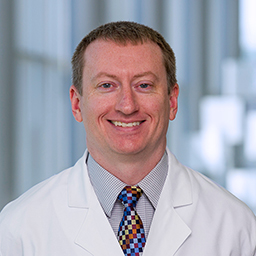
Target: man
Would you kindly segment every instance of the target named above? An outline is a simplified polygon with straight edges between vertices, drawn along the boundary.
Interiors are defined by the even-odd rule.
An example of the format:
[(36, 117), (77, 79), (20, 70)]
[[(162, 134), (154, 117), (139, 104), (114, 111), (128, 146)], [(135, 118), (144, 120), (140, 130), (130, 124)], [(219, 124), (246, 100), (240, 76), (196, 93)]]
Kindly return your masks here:
[[(73, 114), (77, 122), (83, 122), (86, 132), (87, 151), (74, 167), (70, 168), (39, 184), (11, 203), (2, 211), (0, 221), (0, 256), (27, 256), (38, 255), (57, 256), (92, 255), (96, 256), (109, 255), (113, 256), (124, 255), (163, 256), (171, 255), (180, 256), (188, 255), (197, 256), (243, 256), (256, 255), (256, 218), (246, 205), (202, 175), (180, 164), (166, 147), (166, 134), (169, 120), (174, 120), (177, 112), (177, 101), (179, 90), (175, 75), (175, 58), (172, 50), (159, 33), (145, 26), (131, 22), (116, 22), (104, 25), (94, 30), (81, 41), (76, 50), (72, 59), (73, 71), (73, 84), (70, 89), (70, 96)], [(129, 225), (134, 221), (136, 225)]]

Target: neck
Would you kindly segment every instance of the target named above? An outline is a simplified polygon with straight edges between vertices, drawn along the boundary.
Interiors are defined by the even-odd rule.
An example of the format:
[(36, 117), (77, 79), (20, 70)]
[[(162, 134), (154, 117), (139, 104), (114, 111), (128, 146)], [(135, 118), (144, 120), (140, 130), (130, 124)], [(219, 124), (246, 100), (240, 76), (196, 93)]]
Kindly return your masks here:
[(134, 155), (130, 155), (122, 154), (114, 155), (107, 153), (103, 154), (99, 154), (99, 152), (96, 152), (88, 147), (89, 152), (96, 162), (113, 175), (128, 185), (135, 185), (143, 179), (157, 164), (161, 159), (165, 151), (165, 147), (160, 150), (156, 151), (156, 150), (150, 154), (145, 154), (139, 153)]

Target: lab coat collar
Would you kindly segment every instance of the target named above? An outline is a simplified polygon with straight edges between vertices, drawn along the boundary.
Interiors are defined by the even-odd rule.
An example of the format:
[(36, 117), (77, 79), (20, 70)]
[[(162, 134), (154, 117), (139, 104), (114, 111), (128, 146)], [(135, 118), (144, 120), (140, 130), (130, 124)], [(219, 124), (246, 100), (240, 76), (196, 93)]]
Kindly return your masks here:
[[(191, 234), (191, 230), (179, 215), (177, 209), (181, 207), (188, 207), (193, 203), (192, 198), (192, 190), (188, 172), (185, 167), (180, 164), (167, 148), (169, 160), (168, 164), (169, 168), (167, 178), (156, 209), (147, 240), (146, 245), (144, 249), (143, 256), (154, 256), (152, 255), (164, 256), (168, 251), (168, 255), (173, 255), (182, 245)], [(77, 236), (74, 242), (95, 256), (108, 255), (123, 255), (123, 253), (110, 224), (99, 202), (90, 182), (85, 162), (88, 152), (86, 151), (83, 157), (78, 161), (70, 175), (68, 187), (68, 199), (69, 207), (86, 209), (85, 217)]]
[(177, 251), (191, 234), (191, 230), (178, 213), (177, 209), (180, 207), (189, 207), (193, 203), (192, 196), (192, 192), (190, 179), (185, 167), (181, 165), (170, 151), (167, 148), (168, 158), (168, 173), (165, 184), (158, 203), (151, 226), (145, 248), (142, 256), (165, 255), (174, 255)]
[(88, 153), (87, 149), (84, 155), (75, 165), (71, 173), (68, 182), (68, 203), (71, 208), (85, 209), (85, 215), (83, 223), (82, 222), (76, 238), (75, 239), (75, 243), (79, 246), (83, 248), (87, 251), (92, 255), (96, 256), (109, 255), (124, 255), (111, 226), (99, 202), (91, 184), (88, 174), (86, 163)]

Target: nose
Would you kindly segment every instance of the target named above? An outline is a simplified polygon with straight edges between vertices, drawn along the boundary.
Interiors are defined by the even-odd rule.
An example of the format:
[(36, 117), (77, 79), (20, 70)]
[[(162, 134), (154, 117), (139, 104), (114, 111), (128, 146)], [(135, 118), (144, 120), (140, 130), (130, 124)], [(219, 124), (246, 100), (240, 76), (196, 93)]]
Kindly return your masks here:
[(123, 114), (128, 115), (132, 114), (137, 111), (138, 111), (139, 105), (138, 105), (135, 93), (130, 85), (126, 85), (128, 86), (122, 86), (119, 93), (117, 97), (116, 106), (116, 110), (123, 113)]

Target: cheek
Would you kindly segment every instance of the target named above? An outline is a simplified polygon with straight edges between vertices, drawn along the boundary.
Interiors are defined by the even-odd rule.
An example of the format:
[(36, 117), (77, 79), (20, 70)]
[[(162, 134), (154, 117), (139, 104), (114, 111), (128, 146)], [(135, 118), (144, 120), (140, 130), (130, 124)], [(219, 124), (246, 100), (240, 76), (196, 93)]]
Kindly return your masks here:
[(89, 127), (93, 127), (93, 129), (95, 129), (94, 127), (97, 127), (100, 122), (104, 117), (108, 111), (109, 107), (104, 102), (104, 101), (98, 98), (97, 99), (93, 98), (90, 98), (83, 102), (82, 111), (83, 119), (86, 127), (91, 126)]
[(153, 115), (159, 116), (159, 118), (165, 118), (169, 119), (170, 105), (168, 99), (161, 97), (163, 98), (159, 98), (156, 100), (148, 101), (149, 103), (147, 108), (150, 109), (151, 109)]

